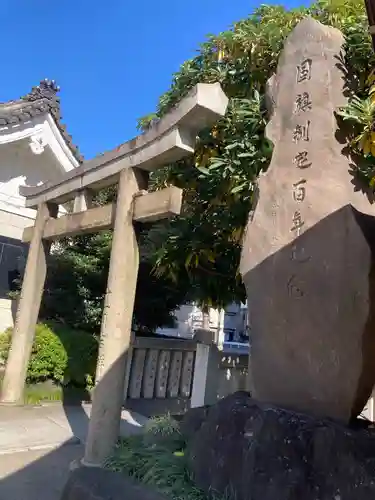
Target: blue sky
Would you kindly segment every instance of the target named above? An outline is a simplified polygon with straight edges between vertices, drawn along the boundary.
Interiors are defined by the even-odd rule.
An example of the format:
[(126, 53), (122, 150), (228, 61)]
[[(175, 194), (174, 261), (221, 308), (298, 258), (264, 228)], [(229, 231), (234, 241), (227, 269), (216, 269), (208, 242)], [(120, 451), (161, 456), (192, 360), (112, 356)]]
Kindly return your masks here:
[[(247, 16), (259, 4), (251, 0), (191, 0), (187, 1), (161, 0), (157, 1), (145, 0), (66, 0), (59, 2), (43, 0), (0, 0), (0, 8), (2, 40), (0, 102), (19, 97), (44, 78), (55, 79), (61, 88), (60, 96), (64, 121), (82, 153), (88, 158), (112, 148), (136, 135), (136, 119), (155, 110), (157, 99), (170, 85), (172, 73), (178, 70), (181, 63), (192, 56), (207, 33), (216, 33), (224, 30), (234, 22)], [(288, 7), (297, 6), (299, 0), (288, 0)]]

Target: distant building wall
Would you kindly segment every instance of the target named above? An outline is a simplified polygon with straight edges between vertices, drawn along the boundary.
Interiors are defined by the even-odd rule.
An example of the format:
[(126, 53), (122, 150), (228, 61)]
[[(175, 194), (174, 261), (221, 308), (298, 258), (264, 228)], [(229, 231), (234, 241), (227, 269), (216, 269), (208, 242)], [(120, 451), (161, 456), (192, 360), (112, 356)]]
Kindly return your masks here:
[[(160, 328), (155, 332), (160, 335), (164, 335), (182, 338), (193, 338), (195, 330), (203, 327), (203, 314), (201, 309), (197, 306), (193, 304), (187, 304), (182, 306), (174, 312), (176, 319), (176, 324), (174, 328)], [(222, 343), (224, 339), (224, 311), (214, 309), (210, 308), (209, 311), (209, 328), (214, 331), (216, 336), (215, 340)]]
[[(10, 282), (18, 273), (22, 275), (26, 261), (28, 249), (28, 245), (22, 242), (22, 237), (24, 229), (34, 224), (37, 211), (25, 207), (25, 198), (19, 194), (19, 186), (26, 184), (36, 185), (43, 179), (54, 178), (61, 173), (56, 165), (52, 167), (44, 155), (24, 154), (29, 150), (24, 148), (22, 144), (1, 144), (0, 151), (0, 333), (14, 324), (16, 308), (14, 301), (9, 298), (9, 292), (11, 291)], [(61, 206), (60, 213), (65, 213), (65, 209)]]
[(13, 279), (17, 278), (17, 273), (22, 273), (27, 256), (28, 246), (21, 241), (24, 228), (33, 224), (36, 211), (24, 208), (24, 200), (18, 193), (19, 185), (24, 182), (24, 177), (11, 178), (11, 170), (7, 175), (4, 171), (5, 166), (3, 163), (0, 167), (3, 172), (3, 178), (9, 179), (5, 182), (0, 182), (0, 331), (4, 331), (8, 327), (13, 326), (16, 312), (16, 305), (14, 301), (10, 299), (8, 294), (12, 289), (12, 283)]
[[(215, 341), (219, 346), (228, 341), (239, 342), (247, 341), (242, 334), (247, 331), (247, 325), (248, 319), (247, 310), (247, 306), (242, 304), (231, 304), (224, 310), (209, 308), (209, 324), (210, 328), (215, 334)], [(182, 306), (174, 312), (176, 319), (176, 324), (174, 328), (161, 328), (156, 331), (157, 334), (183, 338), (193, 338), (195, 330), (202, 328), (203, 324), (203, 312), (199, 307), (193, 304), (188, 304)]]
[(21, 175), (28, 167), (20, 164), (16, 149), (10, 145), (2, 145), (0, 160), (0, 332), (13, 325), (16, 311), (16, 303), (9, 298), (9, 292), (14, 289), (12, 283), (23, 271), (27, 256), (28, 246), (21, 241), (24, 228), (33, 224), (36, 212), (25, 207), (24, 198), (19, 195), (19, 186), (25, 183), (25, 175)]
[[(9, 298), (9, 292), (14, 291), (14, 281), (22, 275), (27, 256), (28, 246), (19, 240), (1, 236), (1, 223), (0, 226), (0, 333), (7, 328), (13, 326), (15, 317), (16, 309), (15, 301)], [(0, 210), (0, 221), (2, 214)]]

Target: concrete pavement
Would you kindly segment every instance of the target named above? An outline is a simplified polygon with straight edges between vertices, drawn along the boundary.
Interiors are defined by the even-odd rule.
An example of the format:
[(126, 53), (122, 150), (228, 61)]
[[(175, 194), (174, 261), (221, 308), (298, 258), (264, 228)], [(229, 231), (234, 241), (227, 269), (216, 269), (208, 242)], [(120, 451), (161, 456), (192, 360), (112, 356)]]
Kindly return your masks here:
[[(64, 406), (60, 404), (50, 404), (42, 406), (26, 406), (22, 407), (8, 406), (0, 406), (0, 455), (9, 454), (25, 451), (57, 448), (63, 445), (84, 443), (87, 434), (91, 405), (73, 406)], [(141, 432), (143, 426), (148, 419), (136, 413), (123, 410), (121, 422), (121, 435), (125, 436)]]
[(76, 445), (64, 446), (50, 450), (37, 450), (4, 455), (0, 455), (0, 500), (60, 500), (63, 489), (69, 475), (70, 469), (70, 464), (74, 461), (80, 459), (84, 453), (84, 449), (83, 445), (77, 444)]
[[(22, 407), (0, 406), (0, 500), (60, 500), (61, 493), (69, 474), (70, 466), (72, 462), (82, 458), (84, 451), (84, 444), (86, 438), (90, 413), (92, 405), (74, 406), (64, 406), (60, 404), (49, 404), (44, 406), (26, 406)], [(148, 419), (140, 415), (124, 410), (122, 414), (120, 435), (125, 436), (141, 432), (144, 425)]]

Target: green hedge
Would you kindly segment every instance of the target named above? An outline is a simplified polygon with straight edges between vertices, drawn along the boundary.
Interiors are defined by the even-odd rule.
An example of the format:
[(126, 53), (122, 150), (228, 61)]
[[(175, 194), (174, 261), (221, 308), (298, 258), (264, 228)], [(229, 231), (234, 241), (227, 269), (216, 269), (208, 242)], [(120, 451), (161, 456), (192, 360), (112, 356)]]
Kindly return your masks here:
[[(89, 387), (93, 384), (97, 355), (98, 343), (95, 337), (89, 333), (71, 329), (59, 324), (43, 324), (37, 324), (27, 375), (27, 383), (36, 383), (48, 380), (65, 385), (73, 385), (79, 387)], [(0, 335), (0, 357), (7, 359), (11, 342), (12, 328)]]

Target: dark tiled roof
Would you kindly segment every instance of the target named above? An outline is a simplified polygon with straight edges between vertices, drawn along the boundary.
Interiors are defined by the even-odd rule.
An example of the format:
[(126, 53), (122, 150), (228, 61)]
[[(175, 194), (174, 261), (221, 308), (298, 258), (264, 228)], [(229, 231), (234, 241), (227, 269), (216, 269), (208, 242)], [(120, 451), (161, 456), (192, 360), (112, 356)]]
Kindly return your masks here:
[(60, 100), (57, 95), (59, 88), (54, 81), (45, 79), (37, 86), (32, 88), (31, 92), (17, 100), (0, 103), (0, 127), (24, 122), (44, 113), (50, 113), (54, 119), (56, 124), (66, 143), (79, 163), (82, 163), (83, 158), (78, 149), (72, 142), (72, 137), (68, 134), (65, 126), (62, 122), (62, 117), (60, 111)]

